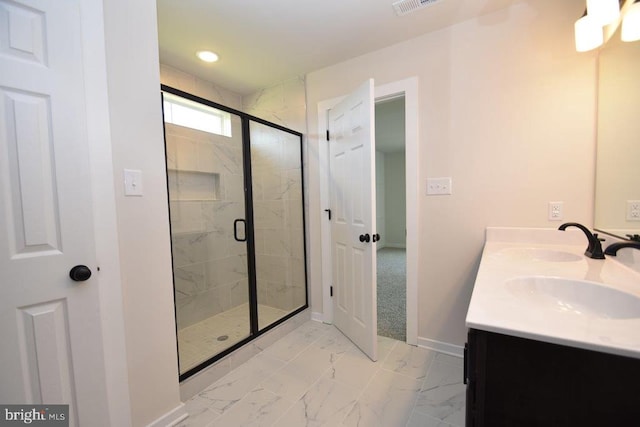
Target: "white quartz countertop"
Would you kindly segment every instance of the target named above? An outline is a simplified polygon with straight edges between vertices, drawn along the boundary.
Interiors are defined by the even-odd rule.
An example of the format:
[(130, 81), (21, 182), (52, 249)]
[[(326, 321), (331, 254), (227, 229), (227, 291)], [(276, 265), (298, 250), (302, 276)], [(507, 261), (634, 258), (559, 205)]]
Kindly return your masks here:
[[(640, 275), (611, 256), (604, 260), (594, 260), (583, 255), (587, 245), (587, 237), (578, 229), (568, 229), (564, 232), (551, 229), (523, 229), (489, 228), (482, 257), (466, 319), (466, 327), (558, 344), (632, 357), (640, 359), (640, 315), (635, 316), (635, 297), (640, 301)], [(624, 298), (632, 301), (630, 314), (608, 316), (600, 314), (595, 316), (571, 307), (546, 295), (541, 296), (535, 292), (515, 290), (508, 284), (512, 281), (533, 276), (542, 276), (590, 283), (585, 285), (585, 293), (590, 288), (600, 291), (601, 287), (612, 288), (625, 294)], [(612, 299), (613, 308), (618, 303)], [(604, 247), (610, 242), (602, 242)]]

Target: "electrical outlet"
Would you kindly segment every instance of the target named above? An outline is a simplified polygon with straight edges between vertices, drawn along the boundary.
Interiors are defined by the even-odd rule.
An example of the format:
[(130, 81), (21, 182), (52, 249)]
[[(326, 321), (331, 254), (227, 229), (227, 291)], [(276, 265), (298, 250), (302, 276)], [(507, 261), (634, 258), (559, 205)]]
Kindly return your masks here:
[(561, 221), (563, 218), (563, 202), (549, 202), (548, 209), (548, 219), (551, 221)]
[(628, 200), (627, 203), (627, 213), (626, 217), (627, 221), (640, 221), (640, 200)]
[(451, 177), (446, 177), (442, 178), (427, 178), (427, 195), (448, 195), (452, 194), (452, 181)]

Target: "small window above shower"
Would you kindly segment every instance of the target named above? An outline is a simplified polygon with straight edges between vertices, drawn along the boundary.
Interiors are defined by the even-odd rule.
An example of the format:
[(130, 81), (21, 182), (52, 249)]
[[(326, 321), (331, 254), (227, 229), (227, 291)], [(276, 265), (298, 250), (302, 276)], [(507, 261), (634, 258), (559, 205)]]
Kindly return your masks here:
[(232, 137), (231, 115), (227, 112), (191, 101), (187, 99), (165, 92), (163, 93), (163, 103), (164, 119), (165, 123), (169, 123), (210, 133), (228, 137)]

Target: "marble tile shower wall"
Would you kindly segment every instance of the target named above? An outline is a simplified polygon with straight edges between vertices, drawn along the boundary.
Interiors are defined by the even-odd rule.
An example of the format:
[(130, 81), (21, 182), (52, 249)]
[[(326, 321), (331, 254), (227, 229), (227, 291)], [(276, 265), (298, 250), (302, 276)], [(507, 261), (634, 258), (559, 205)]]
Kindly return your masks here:
[(302, 192), (300, 142), (299, 137), (255, 123), (251, 123), (251, 151), (255, 237), (256, 241), (256, 272), (259, 303), (288, 311), (298, 308), (305, 303), (305, 283)]
[(200, 97), (238, 110), (242, 110), (242, 96), (236, 93), (226, 89), (209, 81), (201, 79), (175, 68), (162, 63), (160, 66), (160, 75), (161, 83)]
[[(256, 229), (258, 289), (258, 298), (261, 303), (289, 311), (305, 303), (304, 278), (304, 245), (302, 225), (302, 196), (299, 140), (281, 132), (267, 129), (261, 126), (252, 126), (252, 172)], [(243, 97), (243, 110), (250, 114), (299, 132), (306, 134), (306, 101), (305, 76), (298, 76)]]
[(212, 134), (170, 124), (166, 124), (167, 167), (168, 171), (177, 319), (178, 330), (219, 313), (248, 302), (247, 265), (246, 245), (235, 241), (233, 234), (233, 219), (245, 217), (244, 201), (241, 126), (239, 118), (234, 118), (232, 125), (232, 138)]
[(298, 76), (267, 88), (262, 89), (250, 95), (244, 96), (242, 100), (243, 107), (243, 111), (249, 114), (296, 131), (305, 134), (307, 133), (306, 124), (306, 101), (305, 76)]

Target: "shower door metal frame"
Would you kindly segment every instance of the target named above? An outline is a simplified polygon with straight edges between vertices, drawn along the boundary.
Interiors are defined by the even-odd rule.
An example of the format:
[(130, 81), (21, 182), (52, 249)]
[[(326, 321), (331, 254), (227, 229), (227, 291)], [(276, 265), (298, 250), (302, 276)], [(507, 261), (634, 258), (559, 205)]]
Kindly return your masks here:
[[(179, 375), (179, 381), (182, 381), (201, 371), (227, 355), (257, 338), (282, 323), (308, 308), (309, 293), (308, 285), (306, 218), (305, 211), (303, 147), (303, 134), (279, 125), (251, 115), (166, 85), (161, 85), (161, 102), (164, 109), (162, 92), (166, 92), (210, 107), (236, 115), (241, 118), (245, 200), (245, 212), (247, 248), (247, 259), (249, 294), (249, 305), (250, 335), (244, 339)], [(300, 140), (301, 205), (302, 215), (303, 252), (305, 279), (305, 298), (304, 305), (260, 330), (258, 320), (258, 302), (256, 272), (256, 254), (253, 203), (250, 125), (252, 121), (297, 136)], [(177, 333), (177, 310), (175, 290), (175, 278), (172, 278), (174, 282), (174, 315), (176, 319), (176, 350), (178, 354), (178, 372), (180, 372)], [(165, 150), (165, 169), (166, 167), (166, 134), (163, 115), (163, 126)], [(169, 194), (169, 181), (168, 170), (165, 170), (167, 177), (167, 194)], [(171, 223), (169, 220), (169, 235), (172, 236)], [(173, 272), (173, 243), (172, 246), (172, 268)], [(170, 206), (168, 202), (168, 209), (170, 213)]]

